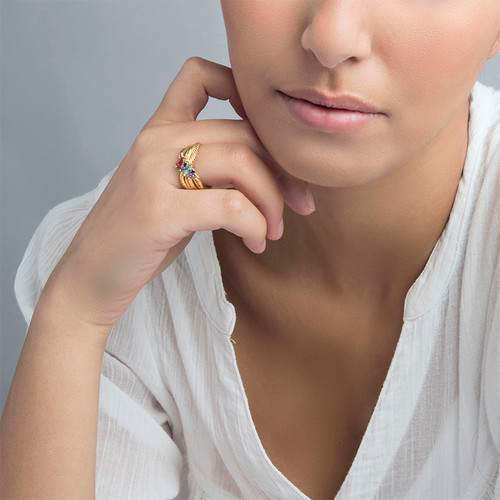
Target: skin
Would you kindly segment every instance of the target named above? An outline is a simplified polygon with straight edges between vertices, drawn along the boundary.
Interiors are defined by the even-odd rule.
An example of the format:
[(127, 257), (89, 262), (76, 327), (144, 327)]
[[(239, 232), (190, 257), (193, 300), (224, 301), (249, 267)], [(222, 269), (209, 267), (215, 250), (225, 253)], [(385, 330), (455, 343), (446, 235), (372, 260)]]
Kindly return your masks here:
[[(226, 291), (237, 312), (234, 349), (255, 425), (268, 457), (288, 479), (311, 498), (333, 498), (345, 480), (369, 421), (388, 370), (402, 329), (404, 304), (407, 291), (423, 269), (448, 219), (464, 164), (468, 142), (469, 94), (485, 62), (499, 50), (500, 6), (497, 1), (398, 1), (222, 0), (234, 77), (245, 111), (262, 143), (287, 173), (308, 182), (318, 210), (305, 219), (284, 208), (285, 235), (260, 255), (249, 255), (232, 235), (218, 231), (215, 239)], [(288, 110), (277, 90), (316, 88), (329, 92), (353, 94), (374, 104), (384, 115), (370, 127), (349, 133), (324, 132), (296, 119)], [(277, 416), (271, 408), (280, 408), (289, 421)]]
[[(468, 101), (471, 89), (487, 59), (499, 50), (500, 7), (496, 0), (481, 0), (472, 3), (466, 0), (423, 1), (375, 0), (360, 1), (260, 0), (222, 0), (222, 5), (226, 26), (232, 67), (239, 93), (248, 116), (262, 143), (285, 171), (309, 183), (318, 210), (312, 217), (300, 218), (289, 215), (286, 237), (274, 254), (265, 252), (271, 266), (285, 261), (287, 266), (307, 274), (318, 268), (314, 263), (320, 258), (322, 273), (337, 288), (361, 282), (390, 283), (403, 272), (405, 285), (415, 277), (441, 232), (450, 210), (465, 158), (467, 141)], [(277, 90), (297, 87), (318, 89), (354, 94), (372, 103), (385, 115), (373, 126), (348, 134), (328, 133), (306, 125), (291, 116)]]
[[(223, 229), (233, 232), (254, 253), (264, 252), (267, 238), (275, 240), (282, 236), (281, 221), (284, 201), (298, 213), (311, 214), (306, 202), (307, 183), (291, 176), (280, 168), (261, 144), (247, 120), (195, 120), (211, 97), (230, 101), (236, 111), (245, 117), (230, 68), (198, 58), (190, 58), (184, 65), (168, 89), (158, 108), (139, 134), (103, 192), (48, 278), (34, 311), (0, 422), (0, 490), (2, 498), (92, 498), (94, 494), (100, 369), (103, 355), (111, 329), (145, 285), (169, 266), (186, 246), (196, 231)], [(193, 142), (194, 136), (204, 145), (196, 160), (196, 171), (212, 189), (193, 191), (182, 189), (175, 165), (180, 149)]]

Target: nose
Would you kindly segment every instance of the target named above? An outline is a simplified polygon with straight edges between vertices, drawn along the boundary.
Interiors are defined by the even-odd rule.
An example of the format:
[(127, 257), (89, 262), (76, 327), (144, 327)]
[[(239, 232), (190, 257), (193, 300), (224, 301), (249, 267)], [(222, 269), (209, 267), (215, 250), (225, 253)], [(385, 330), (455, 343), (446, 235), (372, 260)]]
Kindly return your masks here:
[(369, 56), (371, 52), (371, 36), (368, 29), (367, 4), (366, 0), (317, 0), (310, 2), (308, 22), (303, 32), (301, 41), (304, 49), (314, 54), (316, 58), (324, 67), (333, 68), (347, 60), (360, 60)]

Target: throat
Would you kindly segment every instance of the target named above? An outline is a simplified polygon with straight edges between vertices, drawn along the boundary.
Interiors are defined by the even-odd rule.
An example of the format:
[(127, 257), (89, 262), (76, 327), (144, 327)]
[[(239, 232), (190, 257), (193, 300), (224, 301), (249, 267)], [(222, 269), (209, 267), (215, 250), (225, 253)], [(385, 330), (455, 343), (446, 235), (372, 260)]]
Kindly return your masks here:
[(260, 440), (270, 461), (285, 477), (310, 498), (334, 498), (349, 472), (370, 420), (395, 351), (402, 325), (402, 306), (387, 305), (386, 310), (349, 302), (317, 286), (291, 279), (292, 274), (269, 273), (244, 247), (234, 246), (238, 241), (223, 231), (213, 233), (227, 298), (236, 308), (236, 324), (232, 336), (237, 363), (251, 415)]
[(331, 347), (335, 345), (343, 346), (355, 337), (369, 343), (371, 332), (385, 329), (389, 323), (391, 330), (400, 331), (407, 288), (390, 289), (384, 290), (381, 286), (375, 293), (366, 286), (354, 287), (347, 290), (338, 290), (322, 273), (304, 271), (295, 267), (283, 266), (283, 261), (277, 262), (262, 261), (262, 254), (256, 255), (248, 251), (238, 238), (224, 231), (216, 231), (213, 235), (221, 268), (224, 286), (228, 298), (246, 323), (252, 323), (256, 331), (263, 332), (278, 342), (282, 340), (291, 346), (296, 342), (297, 349), (302, 351), (304, 342)]

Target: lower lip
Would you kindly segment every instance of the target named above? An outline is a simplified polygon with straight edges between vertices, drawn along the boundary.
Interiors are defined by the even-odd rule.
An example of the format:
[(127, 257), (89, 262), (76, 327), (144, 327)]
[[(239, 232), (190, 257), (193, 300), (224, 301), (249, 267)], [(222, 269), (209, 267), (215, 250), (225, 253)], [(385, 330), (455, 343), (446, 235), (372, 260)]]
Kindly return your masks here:
[(285, 104), (292, 113), (302, 121), (311, 126), (331, 132), (351, 132), (360, 130), (377, 122), (384, 115), (380, 113), (371, 113), (329, 108), (314, 104), (306, 100), (296, 99), (283, 94)]

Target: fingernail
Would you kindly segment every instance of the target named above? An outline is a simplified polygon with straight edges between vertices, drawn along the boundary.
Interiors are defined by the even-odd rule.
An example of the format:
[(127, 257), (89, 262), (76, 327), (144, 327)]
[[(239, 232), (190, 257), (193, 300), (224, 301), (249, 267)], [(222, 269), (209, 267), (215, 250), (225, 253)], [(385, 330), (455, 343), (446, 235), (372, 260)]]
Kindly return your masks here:
[(278, 228), (278, 238), (281, 238), (282, 234), (283, 236), (284, 228), (284, 224), (283, 217), (282, 217), (279, 223)]
[(266, 247), (266, 239), (264, 239), (261, 249), (259, 253), (265, 252), (264, 251)]
[(309, 188), (306, 188), (305, 195), (305, 200), (308, 207), (311, 212), (315, 211), (316, 209), (314, 200), (311, 192)]

